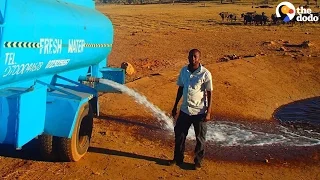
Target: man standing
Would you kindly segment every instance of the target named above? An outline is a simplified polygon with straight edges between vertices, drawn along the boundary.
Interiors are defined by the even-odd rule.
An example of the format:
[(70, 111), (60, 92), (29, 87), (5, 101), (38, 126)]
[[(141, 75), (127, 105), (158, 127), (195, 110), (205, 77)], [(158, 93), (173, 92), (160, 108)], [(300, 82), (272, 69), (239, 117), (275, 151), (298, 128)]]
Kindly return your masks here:
[(207, 128), (206, 123), (210, 119), (211, 113), (212, 85), (212, 77), (210, 72), (206, 68), (201, 65), (200, 60), (201, 52), (197, 49), (191, 49), (188, 56), (189, 64), (182, 68), (179, 75), (177, 83), (179, 87), (177, 93), (176, 100), (172, 112), (172, 116), (175, 117), (177, 113), (177, 106), (182, 96), (183, 96), (183, 100), (181, 106), (179, 116), (177, 119), (176, 124), (174, 128), (175, 135), (175, 139), (174, 160), (169, 161), (169, 165), (178, 164), (176, 165), (181, 165), (184, 159), (185, 143), (189, 128), (193, 124), (197, 142), (195, 148), (194, 169), (201, 168), (201, 162), (204, 156), (204, 152), (206, 137)]

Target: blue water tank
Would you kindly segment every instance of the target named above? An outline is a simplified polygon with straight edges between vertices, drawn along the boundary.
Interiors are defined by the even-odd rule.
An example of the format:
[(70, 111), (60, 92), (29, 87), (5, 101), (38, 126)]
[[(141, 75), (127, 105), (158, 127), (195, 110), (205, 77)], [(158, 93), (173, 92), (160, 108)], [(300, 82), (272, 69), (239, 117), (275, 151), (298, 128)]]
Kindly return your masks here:
[[(7, 0), (0, 0), (0, 43), (1, 41), (0, 54), (1, 61), (0, 68), (0, 88), (6, 87), (18, 82), (29, 81), (42, 77), (65, 72), (77, 72), (74, 77), (81, 75), (85, 75), (88, 67), (93, 65), (97, 65), (102, 62), (106, 66), (106, 59), (111, 51), (113, 40), (113, 27), (111, 21), (104, 15), (95, 9), (94, 1), (90, 0)], [(81, 69), (81, 72), (77, 71)]]

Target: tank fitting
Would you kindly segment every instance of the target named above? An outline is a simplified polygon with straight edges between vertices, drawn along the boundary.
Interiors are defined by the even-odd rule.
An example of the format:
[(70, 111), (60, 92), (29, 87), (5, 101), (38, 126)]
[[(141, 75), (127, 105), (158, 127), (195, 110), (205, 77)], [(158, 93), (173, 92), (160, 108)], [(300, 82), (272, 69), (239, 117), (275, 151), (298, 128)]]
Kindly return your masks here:
[(80, 76), (78, 80), (81, 81), (95, 82), (99, 82), (100, 78), (98, 78), (90, 76)]

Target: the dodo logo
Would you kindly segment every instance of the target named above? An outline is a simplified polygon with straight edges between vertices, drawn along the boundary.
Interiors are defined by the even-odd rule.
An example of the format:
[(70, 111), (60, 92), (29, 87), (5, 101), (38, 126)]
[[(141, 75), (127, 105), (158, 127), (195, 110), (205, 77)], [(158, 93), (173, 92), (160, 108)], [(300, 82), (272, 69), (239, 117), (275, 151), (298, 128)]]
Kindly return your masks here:
[(288, 22), (294, 18), (296, 11), (294, 5), (289, 2), (281, 2), (276, 8), (276, 16), (280, 18), (285, 22)]

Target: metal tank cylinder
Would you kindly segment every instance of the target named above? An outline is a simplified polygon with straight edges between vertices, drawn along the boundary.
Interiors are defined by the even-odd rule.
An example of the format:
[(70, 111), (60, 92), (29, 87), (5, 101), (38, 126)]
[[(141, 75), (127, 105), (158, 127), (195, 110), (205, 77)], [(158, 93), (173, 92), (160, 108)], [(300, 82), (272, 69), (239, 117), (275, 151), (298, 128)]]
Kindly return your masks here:
[(0, 65), (0, 87), (5, 87), (18, 82), (75, 70), (98, 64), (106, 59), (111, 50), (113, 39), (113, 27), (111, 21), (104, 15), (99, 12), (94, 8), (91, 0), (87, 1), (83, 0), (78, 4), (74, 4), (75, 0), (62, 1), (54, 0), (8, 0), (0, 0), (0, 39), (1, 43), (0, 52), (0, 57), (2, 61)]

